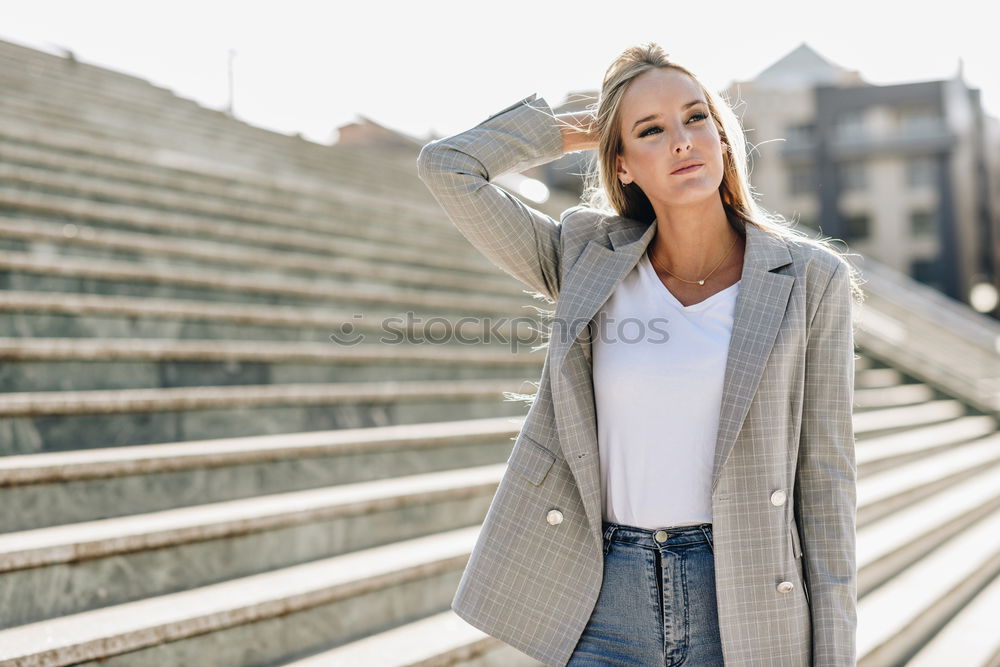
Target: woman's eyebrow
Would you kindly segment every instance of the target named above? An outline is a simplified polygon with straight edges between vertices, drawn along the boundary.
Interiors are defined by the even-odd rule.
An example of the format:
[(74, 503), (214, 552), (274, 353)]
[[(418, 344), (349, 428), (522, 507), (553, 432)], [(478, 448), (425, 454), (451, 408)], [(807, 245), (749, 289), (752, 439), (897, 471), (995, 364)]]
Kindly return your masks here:
[[(636, 126), (644, 122), (658, 118), (660, 114), (652, 114), (636, 121), (633, 125), (632, 129), (634, 130)], [(685, 110), (697, 104), (702, 104), (706, 103), (702, 100), (694, 100), (684, 104), (680, 109)]]

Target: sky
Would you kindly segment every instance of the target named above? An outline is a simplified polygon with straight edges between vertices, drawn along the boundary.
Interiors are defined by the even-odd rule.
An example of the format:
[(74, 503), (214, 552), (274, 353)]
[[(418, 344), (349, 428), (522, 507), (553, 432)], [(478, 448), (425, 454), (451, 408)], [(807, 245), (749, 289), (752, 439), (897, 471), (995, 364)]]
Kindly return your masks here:
[(980, 89), (987, 114), (1000, 117), (1000, 40), (991, 34), (994, 24), (972, 0), (952, 0), (926, 12), (913, 2), (845, 0), (816, 10), (799, 1), (730, 2), (726, 0), (678, 2), (619, 2), (511, 0), (496, 3), (452, 0), (343, 2), (288, 0), (279, 2), (235, 1), (0, 0), (0, 39), (48, 50), (71, 49), (80, 61), (133, 74), (215, 110), (229, 104), (229, 67), (231, 50), (234, 114), (247, 123), (323, 143), (335, 141), (337, 126), (357, 120), (359, 114), (417, 138), (448, 135), (468, 128), (500, 109), (535, 92), (555, 106), (574, 90), (597, 90), (606, 68), (620, 51), (639, 42), (654, 41), (717, 90), (752, 78), (804, 42), (834, 64), (859, 72), (868, 83), (885, 85), (954, 77), (962, 60), (965, 82)]

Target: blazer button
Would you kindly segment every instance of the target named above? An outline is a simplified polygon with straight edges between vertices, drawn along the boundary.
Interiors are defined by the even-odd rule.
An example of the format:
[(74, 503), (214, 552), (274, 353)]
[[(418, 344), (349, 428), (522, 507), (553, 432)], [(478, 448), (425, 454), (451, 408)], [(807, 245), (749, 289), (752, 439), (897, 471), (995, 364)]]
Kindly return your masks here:
[(787, 593), (793, 590), (794, 586), (793, 582), (787, 581), (781, 581), (777, 586), (777, 590), (782, 593)]
[(773, 492), (770, 498), (770, 502), (775, 506), (780, 506), (784, 504), (786, 500), (787, 496), (786, 492), (780, 489), (774, 492)]
[(548, 512), (547, 516), (547, 520), (550, 525), (557, 525), (563, 521), (563, 514), (558, 510), (553, 509)]

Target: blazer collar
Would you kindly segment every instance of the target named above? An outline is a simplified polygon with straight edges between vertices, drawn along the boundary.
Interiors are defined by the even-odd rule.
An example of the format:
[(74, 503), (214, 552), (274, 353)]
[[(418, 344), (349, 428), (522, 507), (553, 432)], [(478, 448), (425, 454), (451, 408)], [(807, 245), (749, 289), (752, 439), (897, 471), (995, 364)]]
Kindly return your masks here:
[[(559, 370), (566, 354), (573, 345), (579, 343), (578, 338), (621, 280), (635, 267), (655, 235), (656, 224), (617, 217), (604, 222), (615, 226), (605, 239), (595, 239), (590, 241), (566, 277), (564, 286), (558, 297), (550, 341), (553, 368)], [(746, 244), (734, 333), (751, 314), (744, 308), (741, 313), (740, 302), (751, 304), (751, 309), (766, 296), (765, 292), (771, 287), (768, 276), (772, 270), (791, 263), (792, 257), (783, 241), (749, 223), (746, 227)]]

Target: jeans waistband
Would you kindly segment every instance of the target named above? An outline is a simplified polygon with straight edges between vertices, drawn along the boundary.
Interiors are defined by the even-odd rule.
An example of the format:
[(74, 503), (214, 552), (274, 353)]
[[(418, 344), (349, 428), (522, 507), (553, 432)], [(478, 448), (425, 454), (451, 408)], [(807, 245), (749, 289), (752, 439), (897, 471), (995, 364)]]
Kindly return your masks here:
[(602, 523), (605, 541), (632, 544), (654, 549), (661, 548), (665, 546), (682, 546), (709, 543), (713, 543), (711, 522), (694, 525), (667, 527), (660, 529), (650, 529), (603, 521)]

